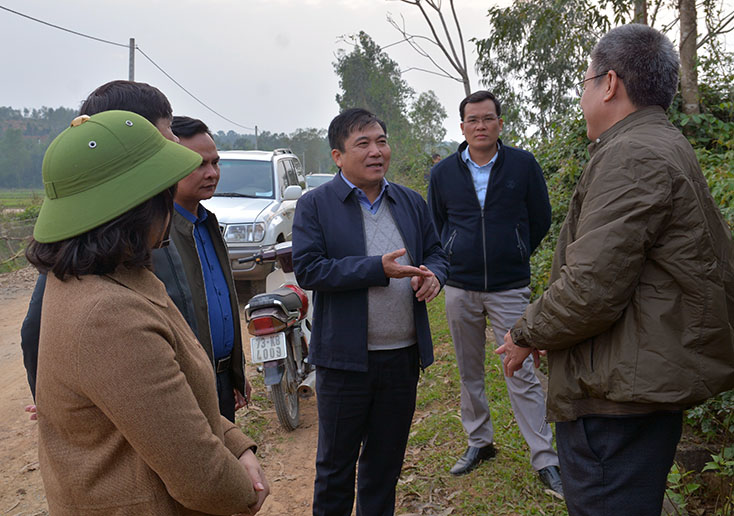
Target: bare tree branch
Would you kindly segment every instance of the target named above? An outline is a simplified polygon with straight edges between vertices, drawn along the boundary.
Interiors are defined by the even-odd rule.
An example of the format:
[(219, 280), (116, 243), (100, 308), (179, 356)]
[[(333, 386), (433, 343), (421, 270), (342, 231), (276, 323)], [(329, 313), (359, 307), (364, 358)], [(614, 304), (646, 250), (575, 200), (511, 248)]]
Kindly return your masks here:
[(419, 71), (435, 75), (453, 80), (462, 83), (462, 79), (451, 75), (440, 73), (435, 71), (422, 68), (418, 67), (410, 67), (401, 71), (401, 73), (404, 73), (415, 70), (415, 71)]
[[(727, 29), (726, 27), (734, 22), (734, 12), (727, 14), (727, 16), (720, 20), (718, 25), (714, 27), (708, 27), (708, 32), (706, 36), (701, 39), (698, 43), (697, 48), (700, 48), (704, 45), (710, 40), (714, 38), (719, 35), (728, 33), (734, 31), (734, 26)], [(709, 21), (707, 18), (707, 26)]]
[(459, 41), (461, 46), (462, 60), (464, 70), (466, 71), (466, 55), (464, 42), (461, 27), (455, 8), (454, 4), (454, 0), (450, 0), (450, 4), (453, 17), (455, 25), (457, 30), (458, 36)]
[(454, 78), (450, 73), (437, 63), (435, 59), (417, 43), (413, 40), (420, 39), (428, 41), (435, 45), (440, 46), (433, 40), (424, 36), (419, 36), (408, 34), (405, 25), (405, 21), (401, 14), (403, 21), (403, 27), (399, 26), (395, 20), (388, 14), (388, 22), (403, 35), (403, 41), (407, 42), (419, 55), (426, 58), (438, 69), (444, 74), (450, 78)]
[[(431, 33), (431, 37), (418, 36), (408, 33), (403, 19), (402, 27), (388, 14), (388, 21), (394, 28), (400, 32), (406, 42), (421, 56), (428, 59), (434, 67), (442, 72), (435, 75), (448, 77), (463, 83), (466, 95), (471, 92), (466, 63), (466, 53), (462, 30), (454, 4), (454, 0), (450, 0), (450, 6), (452, 17), (458, 36), (458, 42), (453, 41), (457, 38), (453, 36), (443, 12), (441, 0), (391, 0), (401, 2), (418, 8)], [(429, 41), (438, 47), (451, 66), (458, 73), (460, 80), (455, 77), (437, 63), (436, 59), (417, 42), (418, 39)], [(434, 11), (440, 24), (443, 36), (439, 36), (439, 29), (424, 4)], [(416, 70), (427, 71), (420, 68), (410, 68)]]
[(650, 26), (653, 27), (655, 26), (656, 19), (663, 2), (663, 0), (657, 0), (654, 5), (654, 8), (652, 16), (650, 20)]
[[(451, 50), (455, 63), (460, 64), (461, 62), (456, 51), (454, 44), (443, 14), (440, 9), (440, 1), (437, 5), (433, 0), (425, 0), (427, 4), (435, 10), (441, 23), (447, 41)], [(427, 14), (424, 14), (424, 16), (427, 20)]]

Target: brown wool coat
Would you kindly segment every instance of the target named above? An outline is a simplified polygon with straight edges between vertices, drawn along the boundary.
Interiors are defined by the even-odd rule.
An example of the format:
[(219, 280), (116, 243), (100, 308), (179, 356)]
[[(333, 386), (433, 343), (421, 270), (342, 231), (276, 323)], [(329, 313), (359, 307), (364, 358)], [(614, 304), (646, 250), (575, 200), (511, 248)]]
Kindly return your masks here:
[(245, 512), (256, 500), (251, 480), (237, 458), (255, 443), (219, 414), (214, 374), (208, 357), (168, 295), (163, 284), (148, 269), (120, 269), (106, 276), (91, 275), (62, 281), (49, 273), (43, 305), (37, 384), (40, 465), (51, 516), (117, 516), (229, 514)]

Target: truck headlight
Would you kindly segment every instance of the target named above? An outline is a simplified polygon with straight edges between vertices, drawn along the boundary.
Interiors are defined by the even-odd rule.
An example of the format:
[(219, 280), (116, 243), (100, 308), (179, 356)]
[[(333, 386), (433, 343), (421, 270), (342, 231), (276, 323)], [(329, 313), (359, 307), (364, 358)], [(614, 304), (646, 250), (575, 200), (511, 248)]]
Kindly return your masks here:
[(261, 222), (256, 223), (236, 224), (227, 225), (226, 229), (224, 233), (224, 238), (227, 243), (241, 243), (258, 242), (262, 241), (265, 235), (265, 224)]

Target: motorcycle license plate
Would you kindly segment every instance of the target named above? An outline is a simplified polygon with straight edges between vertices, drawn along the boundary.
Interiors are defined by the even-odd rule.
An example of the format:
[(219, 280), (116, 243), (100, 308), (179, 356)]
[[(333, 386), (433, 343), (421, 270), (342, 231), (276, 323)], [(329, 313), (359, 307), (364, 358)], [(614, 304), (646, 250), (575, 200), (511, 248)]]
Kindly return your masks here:
[(251, 337), (251, 362), (258, 363), (286, 358), (286, 338), (285, 333), (279, 332), (279, 333), (258, 337)]

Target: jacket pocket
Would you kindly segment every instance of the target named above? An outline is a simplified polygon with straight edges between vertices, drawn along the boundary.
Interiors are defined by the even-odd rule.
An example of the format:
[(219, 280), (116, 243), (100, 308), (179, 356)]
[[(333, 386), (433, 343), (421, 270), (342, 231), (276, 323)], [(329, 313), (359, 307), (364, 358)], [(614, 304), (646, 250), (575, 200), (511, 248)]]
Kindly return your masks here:
[(444, 246), (444, 251), (446, 252), (449, 259), (450, 260), (453, 253), (453, 245), (457, 234), (457, 230), (455, 229), (454, 229), (451, 234), (449, 238)]
[(515, 229), (515, 233), (517, 245), (522, 263), (526, 261), (528, 257), (527, 249), (521, 238), (519, 228), (519, 223)]

